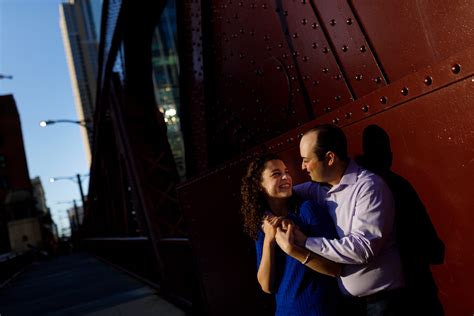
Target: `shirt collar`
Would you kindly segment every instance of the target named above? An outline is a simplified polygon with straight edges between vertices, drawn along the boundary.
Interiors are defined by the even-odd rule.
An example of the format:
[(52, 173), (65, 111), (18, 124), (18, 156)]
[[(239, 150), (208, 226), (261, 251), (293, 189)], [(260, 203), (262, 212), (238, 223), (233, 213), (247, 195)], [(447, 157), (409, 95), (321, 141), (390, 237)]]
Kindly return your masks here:
[(360, 167), (351, 159), (348, 164), (346, 169), (339, 183), (331, 188), (329, 191), (332, 192), (342, 188), (346, 186), (351, 185), (356, 183), (359, 170)]

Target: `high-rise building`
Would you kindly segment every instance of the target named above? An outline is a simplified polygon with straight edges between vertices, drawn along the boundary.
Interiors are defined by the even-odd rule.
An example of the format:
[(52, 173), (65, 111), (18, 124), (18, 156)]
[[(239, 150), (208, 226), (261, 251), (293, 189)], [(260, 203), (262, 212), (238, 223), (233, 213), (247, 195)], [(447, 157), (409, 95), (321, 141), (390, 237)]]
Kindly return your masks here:
[(101, 4), (102, 0), (70, 0), (67, 2), (60, 4), (60, 23), (70, 75), (78, 119), (86, 122), (88, 128), (81, 130), (87, 158), (90, 163), (91, 153), (93, 117), (95, 106), (96, 89), (98, 69), (98, 61), (99, 23)]
[(39, 212), (39, 213), (43, 215), (49, 213), (49, 208), (47, 207), (44, 189), (40, 178), (36, 177), (32, 179), (31, 178), (31, 182), (33, 190), (33, 195), (35, 199), (36, 203), (36, 208)]
[(41, 233), (45, 244), (51, 243), (51, 240), (56, 240), (58, 236), (57, 233), (57, 227), (52, 219), (49, 207), (47, 206), (45, 194), (43, 186), (40, 177), (34, 177), (31, 181), (33, 191), (33, 195), (35, 202), (35, 207), (37, 211), (37, 216), (39, 217), (41, 226)]

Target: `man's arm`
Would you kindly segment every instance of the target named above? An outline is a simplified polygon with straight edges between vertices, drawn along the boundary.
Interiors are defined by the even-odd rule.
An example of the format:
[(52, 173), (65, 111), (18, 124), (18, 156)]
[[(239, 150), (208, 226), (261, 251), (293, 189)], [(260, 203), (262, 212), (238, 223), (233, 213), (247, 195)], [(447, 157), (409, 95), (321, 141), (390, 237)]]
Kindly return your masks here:
[[(357, 193), (356, 200), (356, 205), (354, 210), (346, 209), (338, 209), (338, 216), (353, 216), (351, 229), (348, 235), (338, 239), (316, 238), (308, 237), (305, 243), (305, 247), (313, 252), (333, 261), (346, 264), (363, 264), (368, 262), (379, 253), (387, 239), (392, 234), (394, 219), (394, 214), (393, 199), (389, 190), (385, 183), (379, 178), (374, 181), (369, 181), (363, 184)], [(297, 237), (297, 243), (301, 242), (302, 236)]]
[(289, 224), (286, 231), (279, 227), (278, 226), (276, 236), (276, 242), (285, 253), (292, 257), (313, 270), (323, 274), (335, 277), (339, 276), (341, 269), (341, 265), (329, 260), (306, 249), (295, 244), (294, 241), (294, 234), (295, 228), (293, 224)]

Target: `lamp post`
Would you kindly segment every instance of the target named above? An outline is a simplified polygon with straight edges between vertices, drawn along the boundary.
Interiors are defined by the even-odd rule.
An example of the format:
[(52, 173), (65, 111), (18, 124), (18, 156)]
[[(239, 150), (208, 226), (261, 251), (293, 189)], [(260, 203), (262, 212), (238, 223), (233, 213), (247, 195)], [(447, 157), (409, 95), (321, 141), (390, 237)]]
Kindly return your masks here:
[(52, 183), (57, 181), (60, 180), (70, 180), (78, 184), (79, 189), (82, 202), (83, 208), (85, 208), (85, 198), (82, 186), (82, 177), (85, 177), (89, 175), (87, 174), (83, 175), (77, 174), (75, 176), (63, 177), (54, 177), (50, 178), (50, 182)]
[(44, 120), (40, 121), (39, 125), (44, 128), (44, 127), (58, 123), (70, 123), (79, 125), (85, 128), (89, 132), (87, 133), (91, 133), (92, 131), (89, 125), (90, 120), (75, 120), (63, 119), (60, 119), (56, 120)]

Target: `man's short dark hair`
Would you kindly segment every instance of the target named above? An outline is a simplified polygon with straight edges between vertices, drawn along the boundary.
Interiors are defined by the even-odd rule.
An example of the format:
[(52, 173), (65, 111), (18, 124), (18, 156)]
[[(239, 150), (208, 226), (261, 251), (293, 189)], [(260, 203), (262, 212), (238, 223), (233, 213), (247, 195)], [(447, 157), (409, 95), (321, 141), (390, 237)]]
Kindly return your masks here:
[(314, 132), (317, 134), (317, 142), (314, 151), (316, 155), (320, 161), (324, 160), (327, 152), (330, 151), (334, 152), (341, 160), (345, 161), (349, 160), (347, 152), (347, 140), (345, 135), (341, 128), (331, 124), (322, 124), (318, 125), (305, 133), (305, 135)]

